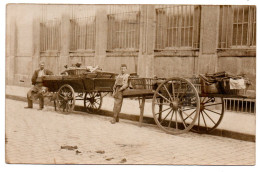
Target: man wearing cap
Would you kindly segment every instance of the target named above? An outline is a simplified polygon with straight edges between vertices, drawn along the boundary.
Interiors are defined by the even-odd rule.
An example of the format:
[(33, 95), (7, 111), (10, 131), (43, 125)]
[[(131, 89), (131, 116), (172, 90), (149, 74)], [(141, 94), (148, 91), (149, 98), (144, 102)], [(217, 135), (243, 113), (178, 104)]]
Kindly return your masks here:
[(44, 107), (44, 98), (40, 92), (43, 86), (42, 76), (43, 77), (45, 75), (53, 75), (53, 74), (50, 70), (46, 69), (44, 69), (44, 62), (40, 62), (40, 69), (36, 70), (35, 71), (33, 75), (31, 80), (32, 82), (33, 88), (28, 91), (27, 96), (28, 106), (24, 108), (33, 108), (33, 100), (32, 102), (33, 97), (39, 99), (39, 109), (37, 110), (42, 110)]
[(114, 123), (119, 122), (119, 113), (120, 113), (123, 101), (123, 91), (128, 88), (128, 80), (129, 74), (126, 74), (127, 67), (126, 64), (122, 64), (120, 68), (121, 72), (117, 77), (113, 88), (114, 106), (113, 110), (114, 114), (113, 118), (111, 122), (112, 124), (116, 124)]

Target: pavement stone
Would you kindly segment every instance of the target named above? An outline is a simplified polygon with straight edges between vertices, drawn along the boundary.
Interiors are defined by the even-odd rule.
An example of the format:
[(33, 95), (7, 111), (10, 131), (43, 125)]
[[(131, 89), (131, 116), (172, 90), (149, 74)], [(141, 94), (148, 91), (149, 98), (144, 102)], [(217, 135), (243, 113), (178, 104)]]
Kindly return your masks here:
[[(144, 127), (139, 127), (137, 122), (133, 122), (126, 120), (122, 120), (114, 125), (109, 122), (111, 118), (83, 113), (60, 114), (51, 109), (47, 108), (41, 112), (34, 109), (24, 109), (25, 102), (23, 102), (6, 99), (6, 136), (7, 140), (6, 147), (6, 163), (53, 164), (161, 164), (182, 165), (186, 164), (191, 165), (255, 165), (255, 143), (208, 135), (202, 135), (191, 132), (179, 135), (169, 135), (158, 129), (157, 126), (144, 124)], [(61, 146), (77, 146), (76, 150), (61, 149)]]

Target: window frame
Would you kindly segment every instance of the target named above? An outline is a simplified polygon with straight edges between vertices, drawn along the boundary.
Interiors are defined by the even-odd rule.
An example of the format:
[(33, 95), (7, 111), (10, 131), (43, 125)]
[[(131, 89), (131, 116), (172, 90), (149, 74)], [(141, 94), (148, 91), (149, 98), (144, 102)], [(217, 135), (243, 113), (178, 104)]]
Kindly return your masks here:
[[(171, 50), (178, 51), (176, 50), (184, 51), (195, 50), (199, 50), (200, 44), (200, 36), (201, 10), (201, 6), (199, 5), (177, 5), (171, 6), (173, 5), (169, 6), (163, 6), (155, 9), (156, 21), (155, 45), (155, 52), (160, 51), (173, 51)], [(187, 13), (190, 15), (185, 15), (184, 17), (187, 18), (187, 16), (189, 21), (188, 25), (182, 25), (183, 22), (183, 16), (179, 16), (184, 14), (179, 12), (180, 10), (177, 10), (177, 17), (173, 15), (169, 15), (165, 14), (165, 19), (163, 20), (166, 20), (165, 24), (166, 30), (165, 34), (162, 36), (161, 41), (162, 46), (158, 43), (159, 39), (158, 32), (162, 32), (164, 31), (158, 29), (161, 25), (159, 24), (163, 23), (159, 21), (158, 13), (159, 9), (165, 13), (167, 13), (169, 9), (173, 10), (171, 12), (176, 14), (176, 13), (173, 9), (177, 9), (181, 7), (182, 11), (184, 6), (185, 7), (189, 6), (191, 11), (192, 6), (193, 8), (193, 14), (190, 13), (192, 12)], [(183, 41), (188, 43), (188, 46), (184, 45), (182, 45), (183, 39), (181, 33), (184, 28), (184, 31), (188, 33), (188, 42), (184, 39), (185, 40)], [(177, 42), (173, 43), (173, 38), (174, 38), (173, 34), (169, 34), (168, 30), (170, 30), (171, 29), (176, 29), (176, 35), (181, 35), (181, 36), (177, 36)], [(189, 28), (192, 27), (192, 35), (189, 31), (185, 31), (185, 29)], [(169, 43), (168, 35), (173, 35), (171, 36), (172, 38), (171, 43)], [(174, 26), (170, 25), (176, 20), (177, 21)], [(190, 38), (189, 37), (191, 35), (191, 43), (189, 42)], [(169, 18), (174, 18), (174, 20), (170, 20)], [(192, 26), (191, 23), (190, 18), (192, 18)], [(187, 24), (187, 19), (184, 20)], [(173, 46), (169, 46), (170, 44), (175, 45)], [(186, 34), (184, 34), (184, 38), (185, 38)], [(162, 40), (162, 39), (166, 39), (167, 40)]]

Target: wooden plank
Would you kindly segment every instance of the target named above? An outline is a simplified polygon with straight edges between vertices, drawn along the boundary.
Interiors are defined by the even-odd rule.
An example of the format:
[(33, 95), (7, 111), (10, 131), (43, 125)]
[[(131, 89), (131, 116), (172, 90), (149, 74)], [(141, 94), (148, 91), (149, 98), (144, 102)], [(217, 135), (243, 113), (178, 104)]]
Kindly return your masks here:
[(123, 96), (124, 98), (131, 97), (137, 97), (148, 96), (152, 96), (154, 94), (154, 90), (142, 89), (128, 89), (123, 92)]

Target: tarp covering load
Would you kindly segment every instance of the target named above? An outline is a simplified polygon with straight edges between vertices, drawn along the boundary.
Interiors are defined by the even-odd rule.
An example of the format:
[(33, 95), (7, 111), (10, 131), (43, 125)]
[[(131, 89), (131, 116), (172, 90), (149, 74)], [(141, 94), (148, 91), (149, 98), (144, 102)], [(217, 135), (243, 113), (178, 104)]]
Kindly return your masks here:
[(233, 75), (229, 74), (226, 72), (217, 72), (219, 73), (209, 74), (204, 74), (206, 75), (200, 74), (201, 88), (202, 93), (222, 94), (226, 94), (239, 95), (243, 94), (243, 96), (246, 92), (246, 91), (251, 84), (251, 83), (248, 78), (245, 77), (245, 75)]

